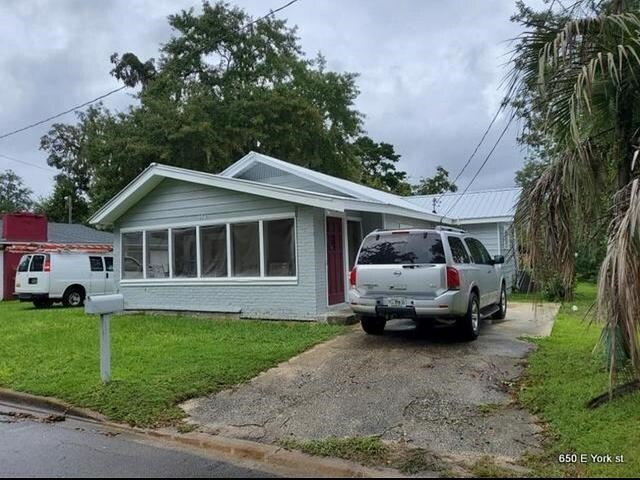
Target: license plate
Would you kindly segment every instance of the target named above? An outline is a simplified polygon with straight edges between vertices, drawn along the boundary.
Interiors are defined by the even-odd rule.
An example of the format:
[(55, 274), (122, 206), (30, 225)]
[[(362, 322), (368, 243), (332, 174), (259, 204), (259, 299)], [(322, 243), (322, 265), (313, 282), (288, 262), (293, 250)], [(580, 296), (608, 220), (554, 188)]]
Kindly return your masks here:
[(406, 298), (402, 297), (391, 297), (387, 299), (387, 305), (390, 307), (405, 307), (406, 305)]

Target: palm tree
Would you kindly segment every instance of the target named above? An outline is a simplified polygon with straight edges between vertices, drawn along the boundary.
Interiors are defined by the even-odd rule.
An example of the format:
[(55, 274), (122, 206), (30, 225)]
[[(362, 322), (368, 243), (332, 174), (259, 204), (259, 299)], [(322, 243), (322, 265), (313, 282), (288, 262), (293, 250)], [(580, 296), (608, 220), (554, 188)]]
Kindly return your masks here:
[(611, 389), (623, 373), (630, 373), (637, 385), (640, 376), (640, 163), (636, 146), (639, 142), (640, 114), (640, 6), (639, 0), (579, 1), (567, 8), (553, 0), (547, 12), (535, 12), (519, 2), (519, 14), (514, 18), (525, 26), (525, 33), (516, 39), (510, 78), (509, 99), (524, 122), (528, 138), (550, 161), (540, 176), (523, 194), (518, 206), (516, 217), (534, 278), (560, 277), (568, 295), (574, 278), (574, 245), (577, 238), (594, 233), (604, 218), (608, 236), (607, 251), (599, 275), (597, 315), (604, 323), (602, 343), (608, 356)]

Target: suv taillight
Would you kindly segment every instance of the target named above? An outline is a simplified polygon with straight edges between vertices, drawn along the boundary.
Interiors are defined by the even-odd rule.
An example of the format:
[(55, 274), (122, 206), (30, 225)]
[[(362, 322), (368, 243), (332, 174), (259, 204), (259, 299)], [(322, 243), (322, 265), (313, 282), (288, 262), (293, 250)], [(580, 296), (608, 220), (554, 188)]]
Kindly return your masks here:
[(448, 266), (446, 269), (447, 288), (451, 290), (460, 288), (460, 278), (458, 270), (453, 267)]
[(50, 272), (50, 256), (48, 255), (46, 255), (44, 260), (43, 267), (43, 272)]
[(354, 287), (356, 286), (357, 276), (357, 267), (354, 266), (354, 267), (350, 272), (349, 276), (349, 280), (350, 286)]

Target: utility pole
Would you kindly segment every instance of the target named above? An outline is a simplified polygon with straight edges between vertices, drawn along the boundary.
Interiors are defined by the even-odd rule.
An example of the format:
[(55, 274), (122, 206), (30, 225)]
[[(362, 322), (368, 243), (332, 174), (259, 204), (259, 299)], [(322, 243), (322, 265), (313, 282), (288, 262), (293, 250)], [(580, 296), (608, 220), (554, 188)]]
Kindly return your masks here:
[(68, 223), (71, 224), (72, 224), (72, 199), (71, 195), (69, 195), (64, 198), (67, 200), (68, 212)]

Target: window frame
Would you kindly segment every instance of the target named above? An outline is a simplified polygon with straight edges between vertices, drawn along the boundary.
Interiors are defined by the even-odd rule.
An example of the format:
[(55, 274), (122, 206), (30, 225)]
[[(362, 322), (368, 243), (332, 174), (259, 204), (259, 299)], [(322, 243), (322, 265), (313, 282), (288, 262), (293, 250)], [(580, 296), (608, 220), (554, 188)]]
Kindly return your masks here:
[[(141, 227), (129, 227), (121, 228), (119, 232), (120, 242), (118, 254), (122, 258), (122, 235), (129, 233), (142, 233), (143, 242), (146, 240), (146, 232), (167, 229), (169, 233), (169, 241), (170, 267), (172, 271), (173, 254), (172, 235), (172, 229), (196, 228), (196, 236), (197, 277), (189, 278), (178, 278), (173, 276), (173, 270), (168, 278), (147, 278), (145, 264), (143, 270), (143, 277), (138, 279), (127, 279), (122, 277), (122, 269), (119, 274), (120, 282), (124, 285), (156, 285), (160, 284), (183, 285), (201, 285), (205, 284), (218, 285), (236, 285), (241, 284), (270, 285), (274, 284), (293, 285), (298, 284), (300, 263), (299, 262), (297, 216), (294, 212), (280, 214), (222, 219), (217, 219), (157, 225), (152, 225)], [(264, 247), (264, 221), (293, 219), (296, 273), (295, 276), (267, 276), (266, 271)], [(231, 225), (239, 223), (248, 223), (251, 222), (258, 222), (258, 240), (260, 248), (260, 274), (256, 276), (232, 276), (232, 264)], [(225, 225), (227, 248), (227, 275), (223, 277), (206, 277), (202, 275), (201, 261), (202, 255), (200, 237), (200, 228)], [(146, 241), (143, 245), (143, 258), (146, 264)]]

